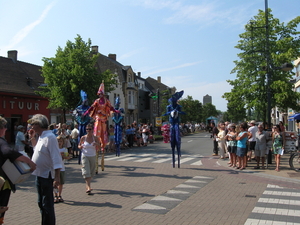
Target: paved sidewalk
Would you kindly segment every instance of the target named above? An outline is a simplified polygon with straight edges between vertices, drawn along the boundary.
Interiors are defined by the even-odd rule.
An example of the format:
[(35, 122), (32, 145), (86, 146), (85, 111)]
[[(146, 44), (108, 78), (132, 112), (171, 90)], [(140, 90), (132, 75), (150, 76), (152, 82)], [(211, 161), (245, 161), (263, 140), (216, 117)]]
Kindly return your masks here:
[[(256, 221), (250, 216), (257, 215), (258, 211), (253, 211), (257, 206), (258, 201), (269, 187), (278, 186), (295, 190), (299, 193), (299, 177), (294, 174), (298, 173), (285, 168), (284, 163), (280, 172), (274, 171), (273, 165), (262, 171), (253, 170), (252, 161), (246, 171), (240, 171), (234, 170), (227, 166), (227, 160), (221, 160), (216, 157), (204, 157), (202, 166), (195, 166), (183, 164), (180, 169), (174, 168), (168, 162), (159, 164), (144, 162), (116, 161), (117, 160), (105, 161), (105, 171), (99, 170), (99, 174), (95, 176), (92, 182), (93, 195), (86, 195), (84, 181), (81, 175), (81, 166), (77, 164), (77, 160), (73, 159), (66, 166), (66, 181), (62, 196), (66, 202), (55, 204), (56, 216), (58, 225), (97, 224), (119, 225), (166, 224), (218, 224), (239, 225)], [(19, 185), (16, 193), (12, 194), (8, 212), (5, 217), (5, 225), (31, 225), (40, 224), (40, 213), (36, 202), (37, 198), (33, 175), (29, 180)], [(165, 210), (156, 210), (165, 208)]]
[[(257, 164), (255, 160), (251, 160), (248, 164), (246, 168), (245, 172), (251, 173), (260, 176), (267, 176), (276, 179), (284, 180), (292, 182), (300, 182), (300, 172), (296, 172), (296, 171), (291, 169), (289, 165), (289, 160), (290, 154), (284, 154), (281, 158), (280, 168), (279, 172), (275, 171), (276, 164), (274, 158), (272, 158), (272, 164), (268, 164), (265, 169), (253, 169), (255, 168)], [(219, 164), (225, 167), (227, 167), (233, 170), (235, 170), (234, 168), (228, 167), (229, 158), (226, 159), (218, 159)], [(260, 168), (261, 166), (261, 161), (260, 163)], [(219, 157), (214, 157), (217, 158)]]

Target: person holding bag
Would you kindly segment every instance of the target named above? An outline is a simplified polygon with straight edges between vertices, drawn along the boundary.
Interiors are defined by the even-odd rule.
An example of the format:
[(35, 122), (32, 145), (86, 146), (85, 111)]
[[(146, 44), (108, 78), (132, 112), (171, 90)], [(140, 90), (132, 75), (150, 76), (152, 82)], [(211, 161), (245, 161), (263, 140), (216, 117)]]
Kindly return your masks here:
[(5, 182), (4, 183), (0, 190), (0, 224), (4, 224), (4, 218), (5, 212), (8, 208), (8, 203), (10, 198), (11, 192), (11, 191), (15, 192), (15, 185), (11, 182), (2, 169), (2, 167), (6, 160), (8, 159), (12, 162), (16, 160), (21, 161), (26, 163), (30, 166), (30, 170), (33, 171), (36, 169), (36, 164), (27, 157), (16, 151), (10, 148), (10, 147), (4, 137), (5, 137), (5, 133), (7, 129), (7, 122), (4, 118), (0, 116), (0, 176), (4, 178)]
[(280, 125), (277, 125), (273, 127), (274, 133), (273, 131), (272, 138), (272, 144), (273, 142), (272, 149), (274, 156), (275, 154), (275, 158), (276, 166), (275, 171), (279, 172), (279, 168), (281, 155), (283, 155), (284, 151), (285, 141), (285, 133), (281, 131)]

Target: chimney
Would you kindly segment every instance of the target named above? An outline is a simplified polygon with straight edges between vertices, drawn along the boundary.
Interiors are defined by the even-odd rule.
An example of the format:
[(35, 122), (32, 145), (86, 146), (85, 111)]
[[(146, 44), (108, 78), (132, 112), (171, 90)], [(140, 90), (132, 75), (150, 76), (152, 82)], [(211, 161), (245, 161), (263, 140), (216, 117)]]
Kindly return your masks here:
[(138, 77), (141, 77), (141, 72), (138, 72)]
[(8, 52), (8, 58), (11, 58), (15, 64), (17, 61), (17, 51), (15, 50), (11, 50), (9, 51)]
[(90, 47), (92, 48), (92, 53), (94, 54), (98, 53), (98, 46), (94, 46)]
[(157, 82), (160, 83), (161, 83), (161, 76), (158, 76), (157, 78)]
[(108, 57), (113, 60), (116, 61), (116, 54), (109, 54)]

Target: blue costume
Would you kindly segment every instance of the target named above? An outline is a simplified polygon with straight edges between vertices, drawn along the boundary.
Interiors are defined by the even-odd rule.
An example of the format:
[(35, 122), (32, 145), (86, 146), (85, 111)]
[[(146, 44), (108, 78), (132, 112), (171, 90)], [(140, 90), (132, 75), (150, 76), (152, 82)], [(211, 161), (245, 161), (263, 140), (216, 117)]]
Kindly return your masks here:
[(114, 132), (114, 136), (116, 149), (116, 156), (120, 156), (120, 145), (122, 141), (122, 128), (121, 124), (123, 120), (123, 117), (121, 113), (124, 113), (124, 109), (121, 108), (119, 111), (120, 101), (119, 97), (118, 96), (115, 101), (115, 107), (116, 113), (115, 111), (112, 119), (115, 124)]
[(179, 114), (185, 114), (185, 112), (181, 111), (182, 107), (182, 106), (177, 103), (178, 101), (182, 96), (184, 92), (185, 91), (181, 91), (174, 94), (172, 96), (168, 101), (171, 104), (167, 106), (167, 112), (162, 116), (166, 116), (169, 115), (170, 129), (170, 142), (172, 150), (173, 166), (174, 169), (175, 165), (175, 147), (177, 148), (178, 162), (178, 168), (180, 168), (181, 146), (181, 140), (179, 124), (180, 124), (180, 119)]
[[(89, 109), (87, 95), (82, 89), (80, 93), (82, 102), (73, 112), (74, 117), (75, 115), (75, 119), (78, 124), (79, 135), (78, 138), (78, 143), (80, 142), (80, 138), (86, 134), (86, 126), (90, 121), (91, 117), (90, 119), (89, 115), (84, 115), (85, 112)], [(78, 158), (78, 162), (80, 165), (81, 156), (81, 150)]]

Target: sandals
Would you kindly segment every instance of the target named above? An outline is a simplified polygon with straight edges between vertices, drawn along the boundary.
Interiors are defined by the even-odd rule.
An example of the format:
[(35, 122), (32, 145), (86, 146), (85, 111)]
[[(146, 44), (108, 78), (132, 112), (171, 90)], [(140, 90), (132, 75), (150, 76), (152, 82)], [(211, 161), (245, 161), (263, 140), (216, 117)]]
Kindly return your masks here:
[(54, 203), (59, 203), (59, 201), (58, 196), (55, 196), (54, 199)]
[(64, 201), (61, 196), (58, 196), (58, 201), (60, 202), (64, 202)]

